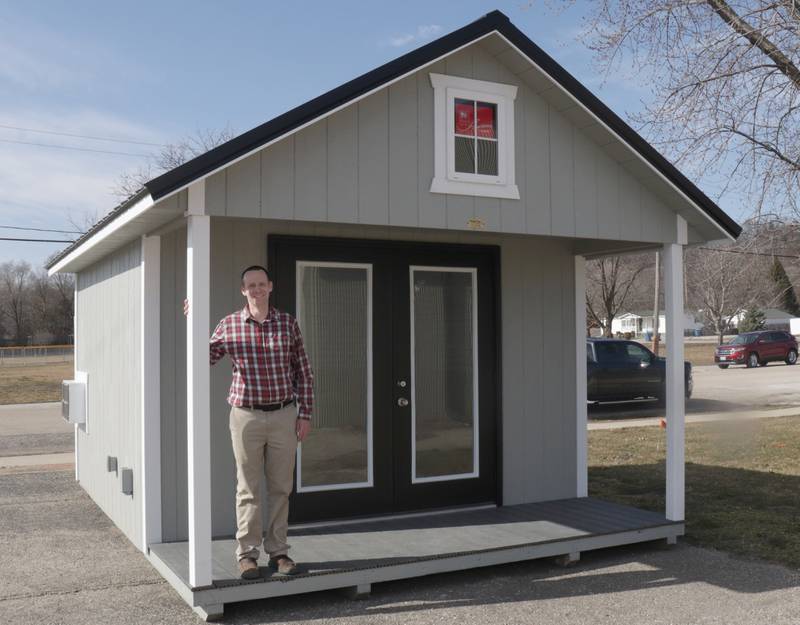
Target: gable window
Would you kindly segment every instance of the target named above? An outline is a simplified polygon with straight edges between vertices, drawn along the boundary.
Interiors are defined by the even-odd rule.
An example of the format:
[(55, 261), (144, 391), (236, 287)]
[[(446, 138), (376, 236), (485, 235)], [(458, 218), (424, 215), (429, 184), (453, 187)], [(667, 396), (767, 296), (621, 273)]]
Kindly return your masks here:
[(514, 103), (517, 87), (438, 74), (430, 74), (434, 95), (435, 136), (434, 175), (430, 192), (515, 199), (519, 199), (519, 193), (514, 181)]
[(459, 174), (464, 173), (498, 176), (497, 126), (496, 122), (497, 104), (457, 98), (454, 101), (454, 171)]

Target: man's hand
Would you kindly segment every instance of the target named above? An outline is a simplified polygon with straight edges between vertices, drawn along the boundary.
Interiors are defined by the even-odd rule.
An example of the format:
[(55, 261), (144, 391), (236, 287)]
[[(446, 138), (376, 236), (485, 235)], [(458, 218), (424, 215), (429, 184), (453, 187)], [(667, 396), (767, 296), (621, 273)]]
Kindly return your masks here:
[(311, 424), (310, 420), (306, 419), (296, 418), (296, 433), (298, 441), (302, 442), (307, 436), (311, 428)]
[(188, 317), (189, 309), (189, 301), (188, 299), (184, 299), (183, 305), (183, 309), (184, 315)]

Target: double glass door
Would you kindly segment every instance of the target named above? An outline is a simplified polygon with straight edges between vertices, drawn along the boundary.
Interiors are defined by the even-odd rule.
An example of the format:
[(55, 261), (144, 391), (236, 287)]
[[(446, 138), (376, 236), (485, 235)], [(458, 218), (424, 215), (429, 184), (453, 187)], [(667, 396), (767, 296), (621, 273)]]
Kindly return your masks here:
[(315, 375), (315, 402), (312, 433), (299, 449), (290, 514), (293, 522), (336, 518), (496, 501), (496, 369), (494, 248), (406, 244), (271, 236), (268, 243), (274, 284), (273, 304), (297, 316)]

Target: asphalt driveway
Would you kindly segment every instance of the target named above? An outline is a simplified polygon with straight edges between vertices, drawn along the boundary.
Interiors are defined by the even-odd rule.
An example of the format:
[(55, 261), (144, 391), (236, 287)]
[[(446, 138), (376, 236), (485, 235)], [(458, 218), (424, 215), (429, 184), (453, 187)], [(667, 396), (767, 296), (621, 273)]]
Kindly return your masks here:
[[(800, 573), (780, 566), (736, 559), (722, 553), (682, 545), (667, 548), (659, 543), (587, 553), (576, 567), (563, 569), (548, 561), (536, 561), (375, 585), (371, 597), (357, 602), (334, 592), (227, 605), (224, 623), (405, 624), (568, 623), (576, 625), (747, 624), (796, 625), (800, 607)], [(195, 624), (201, 622), (77, 485), (71, 472), (44, 470), (0, 473), (0, 623), (19, 625)]]
[[(687, 402), (686, 409), (687, 416), (702, 415), (716, 415), (725, 413), (764, 412), (797, 408), (796, 414), (800, 414), (800, 365), (788, 366), (781, 363), (771, 363), (767, 366), (751, 369), (736, 366), (723, 371), (716, 366), (699, 366), (693, 368), (694, 390), (692, 398)], [(589, 406), (589, 418), (594, 420), (613, 419), (630, 419), (663, 416), (665, 410), (656, 406), (654, 401), (639, 402), (623, 402)]]

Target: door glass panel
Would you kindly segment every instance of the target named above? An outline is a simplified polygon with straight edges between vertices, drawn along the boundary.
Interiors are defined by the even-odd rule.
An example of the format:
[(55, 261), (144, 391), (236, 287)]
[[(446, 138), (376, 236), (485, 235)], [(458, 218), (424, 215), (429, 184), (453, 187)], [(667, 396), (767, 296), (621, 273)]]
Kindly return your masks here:
[(299, 261), (297, 265), (297, 303), (298, 319), (314, 374), (314, 390), (315, 400), (312, 431), (298, 450), (297, 492), (372, 486), (372, 356), (371, 265)]
[(477, 351), (477, 275), (475, 269), (422, 267), (411, 267), (412, 410), (412, 482), (421, 482), (478, 476)]

